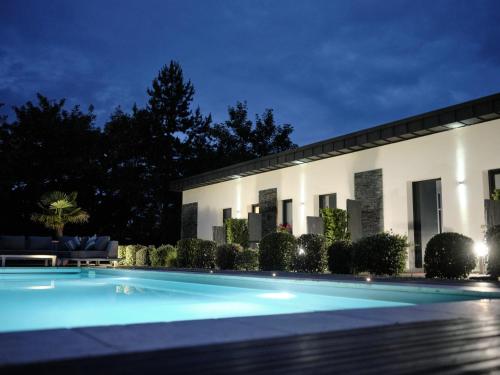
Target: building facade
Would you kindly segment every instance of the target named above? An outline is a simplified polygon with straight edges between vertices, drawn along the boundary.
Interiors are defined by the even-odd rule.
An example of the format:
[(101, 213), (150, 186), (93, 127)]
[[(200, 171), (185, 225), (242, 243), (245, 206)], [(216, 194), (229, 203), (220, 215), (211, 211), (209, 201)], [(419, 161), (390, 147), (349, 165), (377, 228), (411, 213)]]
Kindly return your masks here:
[(274, 230), (278, 224), (289, 224), (295, 236), (311, 231), (311, 218), (318, 217), (321, 207), (333, 207), (346, 209), (359, 218), (359, 237), (385, 231), (407, 235), (410, 244), (408, 268), (414, 270), (422, 269), (425, 245), (433, 234), (450, 231), (459, 232), (477, 241), (482, 240), (485, 222), (485, 203), (495, 188), (500, 188), (500, 94), (446, 108), (346, 135), (278, 154), (177, 181), (172, 187), (182, 192), (183, 212), (183, 237), (213, 238), (226, 217), (240, 218), (257, 217), (263, 233)]

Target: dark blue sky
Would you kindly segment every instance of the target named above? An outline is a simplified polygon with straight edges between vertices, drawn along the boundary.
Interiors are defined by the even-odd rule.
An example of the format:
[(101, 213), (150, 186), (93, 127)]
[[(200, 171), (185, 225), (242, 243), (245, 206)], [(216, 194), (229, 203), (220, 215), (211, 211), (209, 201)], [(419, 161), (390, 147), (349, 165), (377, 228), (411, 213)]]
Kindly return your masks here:
[(120, 104), (128, 110), (134, 102), (143, 105), (146, 99), (145, 91), (161, 66), (173, 59), (179, 61), (196, 88), (196, 101), (204, 113), (211, 113), (216, 121), (225, 120), (227, 106), (246, 99), (251, 113), (261, 113), (266, 107), (274, 108), (278, 121), (292, 123), (295, 128), (293, 139), (297, 144), (304, 144), (500, 91), (500, 0), (455, 1), (380, 1), (235, 1), (145, 1), (78, 1), (54, 0), (48, 1), (0, 0), (0, 101), (10, 106), (23, 103), (39, 92), (53, 99), (65, 97), (70, 104), (94, 105), (98, 124), (104, 124), (113, 108)]

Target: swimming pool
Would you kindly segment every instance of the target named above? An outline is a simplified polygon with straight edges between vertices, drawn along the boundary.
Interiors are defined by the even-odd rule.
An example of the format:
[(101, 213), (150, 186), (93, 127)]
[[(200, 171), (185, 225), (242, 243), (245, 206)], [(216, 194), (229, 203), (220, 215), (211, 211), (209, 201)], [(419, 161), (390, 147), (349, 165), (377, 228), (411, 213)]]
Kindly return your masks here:
[(5, 268), (0, 271), (0, 332), (141, 323), (267, 315), (305, 312), (404, 306), (441, 302), (471, 300), (500, 297), (494, 293), (482, 293), (443, 288), (411, 287), (404, 285), (303, 280), (265, 277), (255, 277), (209, 274), (110, 269), (46, 268)]

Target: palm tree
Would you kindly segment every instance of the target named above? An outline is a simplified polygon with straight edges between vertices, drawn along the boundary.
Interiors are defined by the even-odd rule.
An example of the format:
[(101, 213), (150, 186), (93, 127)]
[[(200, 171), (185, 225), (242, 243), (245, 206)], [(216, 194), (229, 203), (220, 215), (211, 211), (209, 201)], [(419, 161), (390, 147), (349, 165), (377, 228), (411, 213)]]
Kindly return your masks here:
[(53, 191), (43, 195), (37, 205), (42, 209), (42, 213), (33, 213), (31, 219), (36, 222), (43, 224), (47, 228), (54, 230), (57, 238), (62, 237), (65, 224), (70, 223), (86, 223), (89, 218), (89, 214), (78, 206), (76, 202), (77, 192), (73, 192), (68, 194), (60, 191)]

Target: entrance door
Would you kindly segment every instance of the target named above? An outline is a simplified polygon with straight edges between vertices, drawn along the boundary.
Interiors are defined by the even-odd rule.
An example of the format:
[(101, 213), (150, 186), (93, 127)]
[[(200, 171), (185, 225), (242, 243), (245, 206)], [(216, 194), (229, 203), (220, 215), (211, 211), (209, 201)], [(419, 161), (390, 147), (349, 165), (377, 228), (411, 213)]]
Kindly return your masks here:
[(413, 182), (412, 186), (413, 190), (413, 219), (414, 225), (415, 261), (415, 268), (422, 268), (425, 248), (428, 242), (434, 235), (442, 232), (442, 218), (441, 195), (441, 179), (432, 179), (423, 181)]

